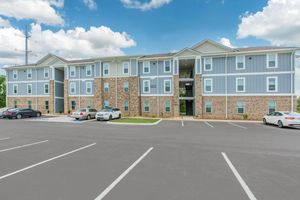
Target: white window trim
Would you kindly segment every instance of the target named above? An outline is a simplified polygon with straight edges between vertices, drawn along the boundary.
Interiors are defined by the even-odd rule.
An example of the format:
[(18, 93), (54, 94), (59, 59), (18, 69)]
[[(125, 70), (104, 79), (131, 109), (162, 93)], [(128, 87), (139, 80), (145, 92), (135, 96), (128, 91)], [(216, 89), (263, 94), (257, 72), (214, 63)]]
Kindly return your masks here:
[[(103, 76), (109, 76), (110, 74), (110, 64), (108, 63), (104, 63), (103, 66)], [(106, 74), (105, 75), (105, 70), (106, 66), (107, 68), (108, 73)]]
[[(205, 78), (204, 81), (204, 92), (207, 93), (212, 93), (213, 91), (213, 79), (211, 78)], [(211, 91), (207, 91), (206, 88), (206, 81), (211, 81)]]
[[(45, 95), (50, 93), (50, 87), (49, 83), (44, 83), (44, 86), (43, 91)], [(46, 85), (48, 85), (48, 93), (45, 92)]]
[[(13, 84), (13, 94), (16, 95), (18, 94), (18, 84)], [(15, 85), (16, 87), (16, 94), (15, 91)]]
[[(164, 60), (164, 73), (170, 73), (171, 71), (171, 60)], [(169, 62), (169, 71), (166, 71), (166, 62)]]
[[(92, 94), (92, 82), (86, 82), (86, 94)], [(88, 92), (88, 88), (90, 88), (90, 92)], [(91, 87), (88, 87), (89, 86)]]
[[(266, 87), (267, 85), (267, 92), (278, 92), (278, 77), (276, 76), (271, 76), (267, 77), (266, 83), (267, 83)], [(270, 91), (269, 88), (269, 83), (270, 81), (268, 80), (272, 79), (273, 77), (275, 80), (275, 91)]]
[[(149, 100), (145, 100), (143, 103), (143, 111), (147, 113), (150, 112), (150, 104)], [(145, 106), (146, 108), (145, 103), (146, 102), (148, 102), (148, 106), (149, 110), (147, 111), (145, 111)]]
[[(28, 94), (32, 94), (32, 87), (33, 89), (32, 84), (27, 84), (27, 95)], [(30, 85), (31, 89), (30, 87), (31, 91), (30, 93), (28, 91), (29, 91), (28, 88)]]
[[(204, 58), (204, 71), (212, 71), (213, 69), (213, 61), (212, 57), (207, 57), (209, 58)], [(210, 60), (211, 68), (210, 69), (206, 69), (206, 60), (209, 59)]]
[[(278, 54), (276, 53), (271, 53), (267, 54), (266, 58), (267, 57), (266, 61), (267, 63), (266, 62), (267, 69), (273, 69), (278, 68)], [(270, 67), (269, 64), (269, 58), (271, 54), (275, 54), (275, 67)]]
[[(244, 101), (237, 101), (236, 106), (236, 110), (237, 114), (241, 115), (246, 113), (245, 110), (246, 110), (246, 106)], [(239, 102), (243, 103), (243, 113), (239, 113), (238, 111), (239, 107), (239, 103), (238, 105)]]
[[(32, 79), (33, 74), (32, 73), (32, 68), (29, 68), (26, 70), (27, 74), (27, 79)], [(32, 77), (29, 77), (29, 73), (31, 76)]]
[[(16, 80), (18, 79), (18, 70), (13, 70), (13, 79)], [(14, 76), (15, 74), (16, 76), (17, 77)]]
[[(49, 68), (44, 68), (44, 78), (49, 78), (50, 71)], [(47, 77), (46, 75), (46, 71), (48, 75)]]
[[(71, 66), (70, 69), (70, 77), (76, 77), (76, 67), (75, 66)], [(74, 72), (74, 75), (72, 75), (72, 72)]]
[[(103, 91), (106, 93), (108, 93), (109, 92), (109, 83), (107, 82), (104, 83)], [(108, 90), (106, 91), (105, 89), (107, 88)], [(106, 87), (106, 86), (107, 86), (108, 87)]]
[[(240, 56), (236, 56), (236, 70), (245, 70), (245, 62), (246, 64), (245, 59), (245, 55), (238, 55)], [(238, 57), (243, 57), (243, 68), (238, 68)]]
[[(71, 95), (75, 95), (76, 93), (76, 89), (77, 91), (76, 87), (76, 83), (75, 82), (71, 82), (70, 85), (70, 93)], [(72, 86), (74, 86), (74, 92), (72, 92)]]
[[(151, 89), (150, 84), (150, 80), (143, 80), (143, 93), (151, 93), (150, 92)], [(146, 92), (145, 89), (145, 85), (146, 81), (148, 84), (149, 90)]]
[[(236, 92), (239, 93), (245, 92), (246, 84), (245, 77), (237, 77), (236, 80)], [(238, 88), (238, 80), (243, 80), (243, 91), (239, 91)]]
[[(172, 84), (171, 80), (164, 80), (164, 93), (170, 94), (171, 92), (172, 94)], [(166, 82), (169, 82), (170, 84), (170, 91), (166, 91)]]
[[(143, 64), (143, 74), (150, 74), (150, 67), (151, 69), (150, 65), (150, 61), (144, 61)], [(148, 69), (148, 72), (145, 72), (145, 68), (148, 67), (149, 71)], [(147, 63), (147, 67), (146, 65)]]
[[(92, 75), (92, 66), (91, 65), (87, 65), (86, 68), (86, 77), (91, 77)], [(90, 71), (90, 75), (88, 75), (88, 71)]]
[[(213, 106), (212, 101), (205, 101), (205, 113), (212, 113), (213, 110)], [(211, 108), (211, 112), (206, 112), (206, 109), (208, 104), (206, 103), (210, 102)]]
[[(130, 66), (129, 62), (123, 62), (122, 66), (123, 64), (123, 72), (122, 70), (123, 74), (124, 75), (129, 75), (129, 67), (130, 69), (129, 65)], [(125, 68), (125, 64), (127, 64), (128, 68), (128, 72), (126, 73), (124, 73)]]

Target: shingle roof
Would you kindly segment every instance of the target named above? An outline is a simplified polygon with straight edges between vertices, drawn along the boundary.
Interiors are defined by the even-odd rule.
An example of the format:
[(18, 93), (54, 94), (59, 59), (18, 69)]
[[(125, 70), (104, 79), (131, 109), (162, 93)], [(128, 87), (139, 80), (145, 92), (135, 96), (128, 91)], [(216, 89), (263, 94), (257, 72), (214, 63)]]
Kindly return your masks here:
[(290, 49), (295, 47), (282, 47), (266, 46), (260, 46), (258, 47), (254, 47), (238, 48), (233, 49), (240, 52), (249, 51), (256, 51), (271, 50), (275, 50)]
[(162, 53), (160, 54), (154, 54), (141, 56), (140, 58), (151, 58), (156, 57), (154, 58), (165, 57), (171, 57), (175, 55), (177, 53)]

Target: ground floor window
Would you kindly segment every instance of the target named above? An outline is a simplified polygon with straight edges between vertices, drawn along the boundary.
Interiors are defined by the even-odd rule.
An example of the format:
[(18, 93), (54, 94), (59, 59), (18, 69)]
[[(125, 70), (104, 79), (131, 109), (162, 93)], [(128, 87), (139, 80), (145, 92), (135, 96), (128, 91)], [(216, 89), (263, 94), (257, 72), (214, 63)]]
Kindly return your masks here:
[(92, 104), (93, 104), (92, 100), (86, 100), (85, 103), (86, 108), (92, 108)]
[(49, 101), (45, 101), (45, 110), (49, 110)]
[(212, 102), (210, 101), (206, 101), (205, 104), (205, 112), (207, 113), (211, 113), (212, 111)]
[(104, 105), (103, 103), (104, 106), (102, 107), (107, 108), (109, 107), (109, 101), (108, 100), (104, 100)]
[(144, 112), (149, 112), (150, 111), (149, 102), (150, 101), (146, 100), (144, 102)]
[(28, 108), (31, 109), (32, 109), (32, 101), (28, 101)]
[(245, 103), (242, 101), (238, 101), (237, 104), (237, 113), (240, 114), (244, 114), (245, 110)]
[(165, 103), (165, 111), (167, 112), (171, 112), (171, 101), (169, 100), (168, 99)]
[(274, 101), (269, 101), (268, 104), (268, 113), (270, 114), (275, 112), (276, 110), (276, 102)]
[(76, 101), (71, 101), (71, 109), (74, 110), (76, 109)]
[(14, 106), (13, 104), (14, 108), (15, 108), (19, 107), (18, 106), (17, 100), (14, 100)]
[(124, 103), (124, 111), (128, 111), (129, 109), (129, 104), (128, 100), (125, 100)]

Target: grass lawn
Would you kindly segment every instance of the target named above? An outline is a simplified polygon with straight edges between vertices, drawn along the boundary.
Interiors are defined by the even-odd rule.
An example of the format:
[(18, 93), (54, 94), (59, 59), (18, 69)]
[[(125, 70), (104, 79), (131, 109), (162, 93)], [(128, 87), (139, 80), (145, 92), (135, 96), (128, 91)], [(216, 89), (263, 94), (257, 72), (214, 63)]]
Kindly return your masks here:
[(112, 122), (123, 123), (128, 123), (139, 124), (143, 123), (147, 124), (150, 123), (148, 124), (154, 123), (158, 121), (159, 121), (159, 119), (155, 119), (143, 118), (120, 118), (122, 119), (117, 119), (112, 121)]

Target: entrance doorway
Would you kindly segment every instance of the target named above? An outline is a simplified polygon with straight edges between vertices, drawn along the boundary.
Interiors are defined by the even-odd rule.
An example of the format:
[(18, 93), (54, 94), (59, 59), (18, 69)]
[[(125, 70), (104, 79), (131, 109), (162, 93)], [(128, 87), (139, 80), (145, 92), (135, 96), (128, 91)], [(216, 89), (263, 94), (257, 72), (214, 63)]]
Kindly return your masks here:
[(194, 114), (194, 100), (180, 100), (180, 114), (182, 115), (189, 116), (193, 116)]

